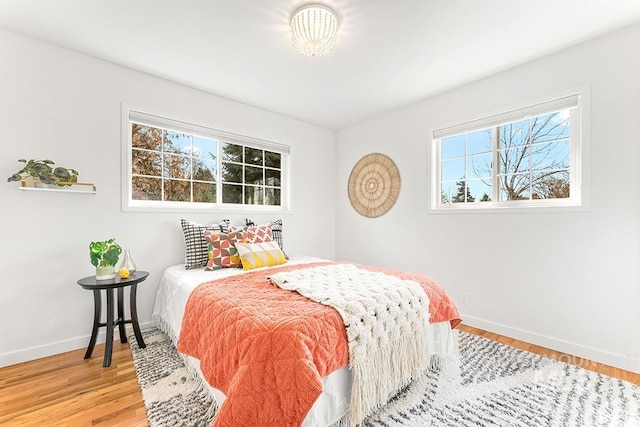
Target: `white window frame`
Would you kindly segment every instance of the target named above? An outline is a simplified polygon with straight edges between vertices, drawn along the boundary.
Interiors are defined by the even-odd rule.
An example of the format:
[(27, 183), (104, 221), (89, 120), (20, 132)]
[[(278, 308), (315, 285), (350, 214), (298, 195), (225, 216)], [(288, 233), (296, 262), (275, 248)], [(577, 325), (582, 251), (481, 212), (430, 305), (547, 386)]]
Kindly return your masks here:
[[(165, 115), (149, 113), (147, 109), (134, 107), (122, 103), (122, 157), (121, 161), (122, 177), (122, 211), (129, 212), (235, 212), (242, 212), (263, 213), (276, 212), (283, 214), (289, 211), (289, 196), (290, 192), (289, 177), (290, 147), (287, 145), (239, 134), (229, 132), (180, 120), (169, 118)], [(192, 134), (207, 138), (215, 139), (218, 143), (218, 163), (216, 184), (217, 200), (221, 200), (222, 185), (221, 172), (221, 143), (230, 143), (275, 152), (281, 154), (281, 181), (280, 185), (281, 197), (279, 206), (221, 203), (184, 202), (149, 200), (133, 200), (132, 195), (132, 123), (136, 123), (164, 129)]]
[[(589, 122), (590, 102), (589, 87), (582, 87), (567, 92), (525, 103), (500, 111), (490, 113), (475, 119), (439, 127), (429, 132), (430, 140), (430, 158), (429, 163), (431, 167), (428, 213), (497, 212), (548, 212), (562, 210), (577, 210), (582, 211), (588, 209), (588, 183), (585, 177), (588, 161), (588, 143), (590, 136)], [(440, 141), (444, 138), (500, 125), (561, 110), (570, 108), (571, 131), (570, 178), (571, 191), (569, 198), (497, 201), (494, 194), (491, 201), (464, 203), (441, 203), (441, 145)], [(492, 188), (495, 193), (496, 167), (492, 171)], [(494, 141), (493, 153), (494, 165), (496, 164), (497, 147)]]

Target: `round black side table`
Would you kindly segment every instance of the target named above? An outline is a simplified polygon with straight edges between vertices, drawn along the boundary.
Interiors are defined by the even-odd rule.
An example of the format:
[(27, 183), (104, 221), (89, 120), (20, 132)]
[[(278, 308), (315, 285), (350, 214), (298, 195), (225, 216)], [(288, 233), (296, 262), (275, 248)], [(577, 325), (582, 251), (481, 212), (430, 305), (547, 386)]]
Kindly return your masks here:
[[(106, 326), (106, 337), (103, 367), (110, 367), (112, 351), (114, 327), (119, 325), (120, 343), (126, 343), (125, 323), (131, 323), (140, 348), (146, 347), (140, 331), (137, 315), (136, 295), (137, 291), (137, 284), (144, 281), (148, 277), (149, 273), (145, 271), (135, 271), (126, 279), (120, 278), (117, 273), (115, 279), (97, 280), (95, 276), (86, 277), (77, 281), (82, 288), (93, 291), (94, 301), (94, 318), (91, 338), (84, 358), (87, 359), (91, 357), (100, 327)], [(124, 289), (130, 285), (130, 311), (131, 319), (125, 321), (124, 314)], [(106, 322), (101, 322), (101, 310), (102, 306), (101, 295), (102, 290), (106, 291), (107, 303)], [(114, 297), (114, 289), (117, 289), (117, 316), (115, 320), (113, 307)]]

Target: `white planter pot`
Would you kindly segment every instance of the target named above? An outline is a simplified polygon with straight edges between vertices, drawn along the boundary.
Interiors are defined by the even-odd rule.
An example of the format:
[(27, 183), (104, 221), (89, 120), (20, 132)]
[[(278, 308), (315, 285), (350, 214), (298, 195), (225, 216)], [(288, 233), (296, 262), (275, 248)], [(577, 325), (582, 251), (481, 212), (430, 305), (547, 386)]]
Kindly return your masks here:
[(113, 266), (108, 266), (102, 267), (98, 266), (97, 268), (96, 266), (96, 280), (103, 280), (114, 279), (115, 277), (115, 267)]

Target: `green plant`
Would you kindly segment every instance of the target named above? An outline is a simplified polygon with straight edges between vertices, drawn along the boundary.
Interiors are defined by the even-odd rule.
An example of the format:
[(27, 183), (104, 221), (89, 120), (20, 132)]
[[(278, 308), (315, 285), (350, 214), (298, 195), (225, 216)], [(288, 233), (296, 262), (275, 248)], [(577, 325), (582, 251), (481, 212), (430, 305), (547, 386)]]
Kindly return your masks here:
[(115, 242), (115, 238), (112, 238), (104, 241), (90, 242), (89, 249), (90, 257), (92, 265), (99, 267), (115, 266), (123, 249)]
[(71, 185), (71, 183), (77, 182), (77, 177), (78, 173), (76, 170), (62, 167), (53, 167), (55, 163), (50, 160), (33, 160), (19, 159), (19, 163), (24, 163), (24, 167), (7, 179), (7, 182), (20, 181), (26, 177), (30, 177), (38, 179), (43, 183), (48, 184), (53, 184), (60, 186)]

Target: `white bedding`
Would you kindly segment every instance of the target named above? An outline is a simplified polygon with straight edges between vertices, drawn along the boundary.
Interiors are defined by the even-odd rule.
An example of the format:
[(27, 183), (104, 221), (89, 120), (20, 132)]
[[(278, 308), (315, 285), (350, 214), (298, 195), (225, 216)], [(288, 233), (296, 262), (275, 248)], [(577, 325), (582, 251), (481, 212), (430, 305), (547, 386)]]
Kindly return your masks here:
[[(229, 268), (213, 271), (205, 271), (204, 268), (185, 271), (184, 264), (170, 266), (164, 272), (156, 298), (152, 318), (153, 322), (171, 337), (175, 344), (180, 333), (184, 311), (189, 295), (199, 284), (220, 278), (244, 273), (243, 269), (233, 269)], [(314, 404), (303, 422), (302, 427), (327, 427), (342, 418), (348, 410), (351, 391), (351, 375), (347, 366), (330, 374), (324, 381), (323, 392)], [(444, 355), (451, 354), (454, 350), (454, 340), (449, 321), (431, 324), (428, 329), (430, 354)], [(289, 260), (288, 264), (300, 264), (323, 261), (322, 259), (310, 257), (296, 257)], [(213, 397), (220, 405), (225, 398), (224, 393), (212, 387), (209, 387)], [(197, 358), (186, 357), (187, 361), (202, 378)]]

